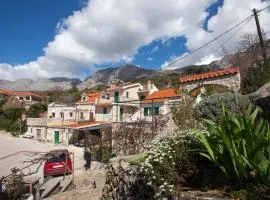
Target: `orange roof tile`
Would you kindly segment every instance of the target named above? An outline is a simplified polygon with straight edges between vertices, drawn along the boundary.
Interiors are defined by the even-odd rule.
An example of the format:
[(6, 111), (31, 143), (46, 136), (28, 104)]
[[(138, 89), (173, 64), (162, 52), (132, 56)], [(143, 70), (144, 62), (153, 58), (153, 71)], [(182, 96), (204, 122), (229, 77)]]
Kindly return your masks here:
[(11, 91), (0, 89), (0, 94), (8, 95), (12, 95), (14, 93)]
[(195, 81), (202, 80), (210, 78), (218, 77), (227, 75), (231, 74), (235, 74), (239, 72), (239, 67), (236, 67), (234, 66), (229, 68), (216, 71), (212, 71), (200, 74), (198, 74), (188, 75), (180, 78), (180, 83), (183, 83)]
[(163, 89), (165, 90), (161, 90), (151, 93), (153, 94), (148, 95), (143, 102), (144, 103), (159, 102), (163, 102), (164, 100), (164, 99), (172, 97), (179, 97), (180, 95), (177, 90), (171, 89)]
[(17, 96), (31, 96), (36, 97), (42, 99), (44, 98), (40, 95), (36, 93), (27, 91), (16, 91), (12, 93)]
[(81, 100), (75, 103), (80, 104), (93, 104), (95, 103), (97, 98), (99, 98), (101, 94), (97, 92), (90, 92), (88, 93), (84, 93), (86, 97), (87, 96), (88, 97), (86, 101), (81, 101)]

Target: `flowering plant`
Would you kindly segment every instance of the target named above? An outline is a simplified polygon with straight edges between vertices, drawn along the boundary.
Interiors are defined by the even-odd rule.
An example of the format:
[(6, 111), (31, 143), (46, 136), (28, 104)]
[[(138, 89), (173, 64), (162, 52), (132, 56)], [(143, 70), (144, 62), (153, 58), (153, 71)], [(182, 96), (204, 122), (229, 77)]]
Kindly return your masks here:
[(148, 153), (146, 158), (140, 169), (145, 176), (148, 182), (147, 184), (153, 188), (156, 193), (156, 197), (164, 197), (169, 196), (184, 183), (194, 172), (194, 168), (191, 163), (188, 157), (187, 147), (190, 140), (185, 137), (181, 137), (176, 137), (170, 138), (166, 138), (159, 140), (154, 140), (148, 147)]

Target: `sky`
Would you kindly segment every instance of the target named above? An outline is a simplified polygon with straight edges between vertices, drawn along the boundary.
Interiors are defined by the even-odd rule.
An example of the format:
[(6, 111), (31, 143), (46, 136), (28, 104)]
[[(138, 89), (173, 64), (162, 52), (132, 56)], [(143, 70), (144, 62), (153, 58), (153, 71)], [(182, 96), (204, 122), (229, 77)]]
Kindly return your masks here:
[[(222, 57), (224, 53), (221, 49), (226, 48), (230, 53), (236, 50), (242, 34), (256, 31), (256, 27), (253, 19), (245, 23), (212, 44), (172, 65), (168, 66), (171, 61), (187, 54), (207, 42), (250, 15), (253, 8), (261, 9), (270, 5), (270, 1), (252, 0), (169, 0), (164, 1), (150, 0), (139, 1), (135, 0), (70, 0), (66, 1), (58, 0), (27, 0), (23, 1), (17, 0), (2, 1), (1, 0), (0, 12), (0, 79), (14, 80), (25, 78), (38, 79), (56, 77), (77, 77), (83, 79), (99, 69), (103, 69), (107, 67), (114, 67), (130, 63), (149, 69), (170, 69), (183, 67), (192, 64), (205, 64)], [(258, 15), (264, 32), (268, 33), (270, 28), (269, 20), (270, 16), (270, 10), (266, 9)]]

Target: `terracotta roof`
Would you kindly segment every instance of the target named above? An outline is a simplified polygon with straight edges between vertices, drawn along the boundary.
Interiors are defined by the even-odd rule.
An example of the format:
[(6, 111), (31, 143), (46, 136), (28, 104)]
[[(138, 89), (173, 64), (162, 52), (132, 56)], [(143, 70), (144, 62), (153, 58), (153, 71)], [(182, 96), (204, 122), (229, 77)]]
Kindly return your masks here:
[(179, 92), (174, 89), (163, 89), (165, 90), (161, 90), (154, 92), (146, 97), (144, 101), (143, 99), (143, 103), (159, 102), (163, 102), (166, 98), (174, 97), (178, 97), (180, 96)]
[(80, 104), (93, 104), (95, 103), (97, 98), (99, 98), (101, 94), (97, 92), (90, 92), (88, 93), (84, 93), (85, 96), (87, 96), (87, 100), (85, 101), (81, 101), (81, 100), (75, 103)]
[(42, 99), (44, 98), (40, 95), (36, 93), (27, 91), (16, 91), (12, 93), (17, 96), (31, 96), (36, 97)]
[(0, 94), (8, 95), (12, 95), (14, 93), (11, 91), (0, 89)]
[(68, 125), (69, 128), (72, 128), (77, 129), (86, 127), (98, 125), (103, 124), (110, 124), (110, 122), (96, 121), (89, 121), (91, 122), (79, 123), (78, 122), (73, 124)]
[(193, 81), (202, 80), (210, 78), (220, 77), (232, 74), (235, 74), (239, 72), (239, 67), (236, 67), (235, 66), (225, 69), (214, 71), (207, 72), (205, 73), (189, 75), (185, 76), (180, 78), (180, 83), (192, 82)]

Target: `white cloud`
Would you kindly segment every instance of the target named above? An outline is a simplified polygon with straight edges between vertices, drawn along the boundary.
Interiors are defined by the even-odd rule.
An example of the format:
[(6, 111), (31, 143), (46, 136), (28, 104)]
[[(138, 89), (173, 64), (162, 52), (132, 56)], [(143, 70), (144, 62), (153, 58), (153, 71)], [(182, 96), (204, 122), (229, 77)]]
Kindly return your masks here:
[(201, 59), (199, 62), (195, 63), (195, 65), (205, 65), (209, 64), (214, 61), (221, 59), (221, 57), (219, 56), (213, 55), (215, 54), (211, 54), (209, 55), (208, 55), (202, 58)]
[(152, 48), (150, 52), (150, 54), (152, 54), (159, 50), (159, 46), (156, 46)]
[[(210, 19), (209, 24), (209, 29), (213, 31), (212, 33), (205, 32), (200, 25), (201, 21), (208, 15), (204, 10), (217, 0), (206, 0), (202, 1), (194, 0), (185, 1), (179, 0), (169, 0), (165, 1), (147, 0), (142, 1), (132, 0), (89, 0), (87, 5), (67, 18), (59, 22), (56, 27), (57, 33), (54, 38), (44, 49), (44, 55), (42, 55), (34, 61), (20, 65), (12, 65), (4, 63), (0, 64), (0, 77), (11, 80), (19, 78), (45, 78), (57, 76), (62, 76), (73, 77), (78, 75), (79, 68), (85, 67), (90, 68), (95, 64), (100, 64), (112, 62), (131, 62), (136, 54), (139, 48), (156, 40), (166, 40), (184, 35), (187, 39), (186, 46), (190, 49), (196, 48), (244, 17), (250, 14), (253, 7), (260, 8), (264, 7), (268, 3), (257, 0), (225, 0), (223, 8), (219, 10), (218, 15)], [(209, 55), (210, 46), (206, 51), (200, 52), (189, 58), (178, 64), (178, 67), (198, 62), (204, 57)], [(268, 20), (270, 16), (268, 12), (264, 12), (260, 17), (261, 24), (265, 31), (269, 30)], [(251, 24), (245, 30), (249, 30), (255, 25)]]
[(148, 57), (147, 59), (148, 61), (152, 61), (155, 60), (151, 57)]

